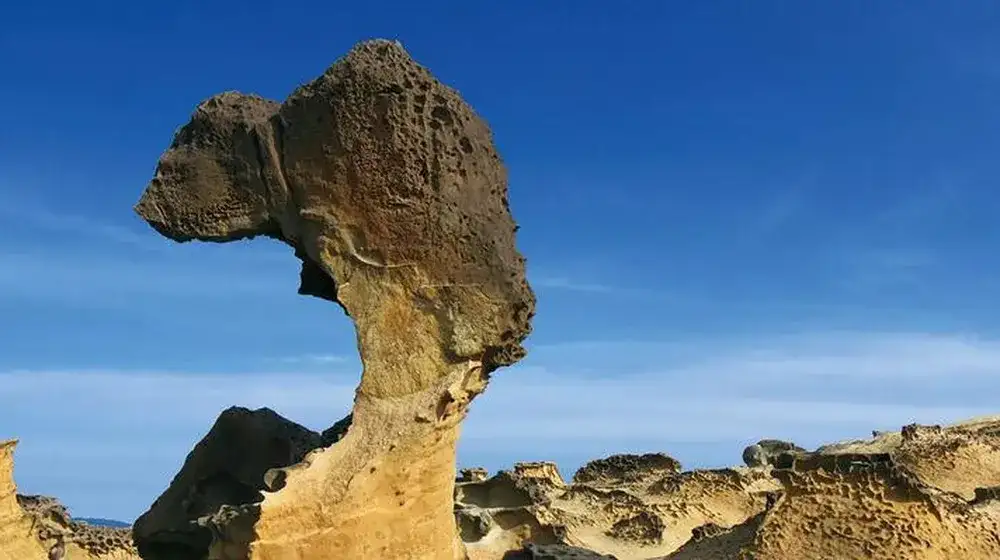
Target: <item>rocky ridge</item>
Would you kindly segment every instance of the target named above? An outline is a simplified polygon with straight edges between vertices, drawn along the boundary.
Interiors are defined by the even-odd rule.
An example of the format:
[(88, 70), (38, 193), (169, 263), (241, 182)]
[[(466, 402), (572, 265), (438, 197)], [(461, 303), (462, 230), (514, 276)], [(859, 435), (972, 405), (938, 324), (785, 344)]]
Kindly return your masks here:
[(790, 558), (871, 559), (987, 559), (1000, 557), (1000, 455), (1000, 418), (987, 418), (946, 427), (910, 425), (897, 432), (878, 433), (870, 440), (837, 443), (810, 452), (789, 443), (766, 440), (748, 447), (743, 459), (754, 466), (681, 472), (666, 456), (618, 456), (593, 462), (579, 470), (569, 485), (552, 476), (533, 478), (518, 467), (485, 479), (458, 480), (456, 514), (466, 528), (462, 534), (473, 560), (499, 558), (528, 541), (546, 546), (545, 555), (527, 547), (516, 549), (517, 557), (703, 560), (784, 560)]
[[(666, 454), (619, 455), (587, 463), (567, 483), (552, 462), (519, 463), (490, 477), (482, 468), (463, 469), (454, 483), (454, 517), (469, 560), (519, 559), (722, 560), (809, 558), (992, 559), (1000, 552), (1000, 418), (985, 418), (944, 427), (909, 425), (896, 432), (883, 432), (868, 440), (843, 442), (809, 451), (787, 444), (764, 465), (687, 471)], [(320, 449), (338, 445), (265, 409), (253, 411), (236, 408), (226, 410), (203, 440), (194, 449), (172, 485), (134, 528), (142, 558), (199, 558), (199, 541), (227, 542), (211, 532), (229, 526), (247, 509), (258, 507), (269, 487), (282, 485), (276, 474), (315, 444)], [(41, 560), (62, 535), (70, 559), (130, 560), (139, 557), (125, 530), (90, 527), (70, 519), (65, 509), (51, 498), (16, 495), (11, 481), (0, 501), (0, 559)], [(270, 451), (242, 445), (239, 441), (271, 441)], [(10, 481), (12, 442), (7, 442), (4, 472)], [(209, 546), (209, 559), (220, 555)], [(187, 542), (188, 548), (167, 546)]]

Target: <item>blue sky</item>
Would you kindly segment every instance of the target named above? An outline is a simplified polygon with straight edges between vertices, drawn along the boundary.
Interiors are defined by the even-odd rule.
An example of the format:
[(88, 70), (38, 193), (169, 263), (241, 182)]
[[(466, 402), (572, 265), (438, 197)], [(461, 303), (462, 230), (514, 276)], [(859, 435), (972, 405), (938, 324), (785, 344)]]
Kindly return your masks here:
[(6, 3), (0, 13), (0, 435), (21, 438), (16, 476), (23, 491), (59, 495), (75, 514), (132, 519), (150, 505), (221, 409), (229, 405), (268, 406), (312, 428), (324, 428), (348, 411), (359, 368), (351, 325), (337, 306), (295, 295), (298, 266), (288, 249), (267, 240), (227, 245), (171, 244), (154, 233), (130, 211), (175, 131), (204, 97), (232, 88), (279, 99), (318, 74), (360, 38), (395, 37), (444, 81), (457, 88), (490, 123), (510, 172), (512, 205), (540, 304), (527, 360), (502, 372), (473, 407), (461, 444), (460, 463), (498, 469), (518, 460), (557, 460), (568, 474), (587, 459), (614, 452), (666, 451), (692, 467), (738, 463), (742, 446), (761, 437), (784, 437), (811, 446), (916, 421), (931, 423), (1000, 411), (1000, 286), (997, 282), (1000, 200), (1000, 6), (984, 0), (958, 2), (904, 1), (509, 2), (505, 3), (383, 2), (362, 8), (323, 3), (240, 1)]

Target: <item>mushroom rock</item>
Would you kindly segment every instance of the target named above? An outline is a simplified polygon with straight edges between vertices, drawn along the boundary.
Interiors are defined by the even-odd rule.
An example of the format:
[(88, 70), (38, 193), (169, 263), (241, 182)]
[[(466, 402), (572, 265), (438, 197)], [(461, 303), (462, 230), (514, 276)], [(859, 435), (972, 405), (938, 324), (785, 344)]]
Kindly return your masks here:
[(536, 300), (525, 278), (525, 261), (515, 247), (515, 226), (508, 204), (506, 172), (494, 146), (490, 130), (456, 92), (440, 83), (396, 42), (377, 40), (360, 43), (317, 79), (297, 89), (282, 103), (228, 91), (199, 104), (190, 122), (178, 131), (135, 210), (160, 234), (174, 240), (230, 241), (262, 235), (285, 241), (303, 262), (298, 292), (338, 303), (354, 322), (363, 369), (348, 430), (334, 445), (311, 452), (301, 463), (285, 469), (284, 486), (253, 508), (240, 508), (215, 528), (211, 556), (224, 559), (402, 558), (457, 559), (466, 557), (453, 516), (456, 441), (470, 401), (485, 389), (491, 372), (522, 359)]

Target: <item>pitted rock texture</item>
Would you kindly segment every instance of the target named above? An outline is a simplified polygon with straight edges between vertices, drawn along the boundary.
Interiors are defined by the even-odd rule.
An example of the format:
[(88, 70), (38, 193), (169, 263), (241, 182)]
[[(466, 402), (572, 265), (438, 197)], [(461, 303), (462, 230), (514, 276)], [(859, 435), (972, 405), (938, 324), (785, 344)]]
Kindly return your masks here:
[(126, 528), (95, 526), (73, 519), (65, 506), (53, 497), (17, 495), (19, 504), (32, 520), (36, 536), (50, 551), (61, 542), (64, 549), (64, 557), (68, 560), (80, 559), (103, 560), (131, 560), (140, 558), (133, 543), (130, 529)]
[(297, 89), (282, 103), (230, 91), (199, 104), (190, 122), (179, 130), (135, 210), (162, 235), (175, 240), (229, 241), (263, 235), (287, 242), (303, 262), (299, 292), (337, 302), (354, 321), (364, 369), (347, 433), (332, 446), (311, 453), (299, 466), (287, 469), (281, 490), (266, 493), (257, 513), (249, 510), (236, 517), (241, 528), (233, 532), (216, 526), (212, 550), (222, 559), (392, 558), (459, 559), (465, 556), (453, 514), (456, 440), (469, 402), (485, 388), (492, 371), (521, 359), (536, 300), (526, 281), (524, 260), (515, 247), (516, 226), (509, 212), (506, 174), (487, 126), (455, 91), (443, 85), (393, 41), (362, 42), (315, 80)]
[(820, 558), (907, 558), (922, 559), (969, 558), (982, 559), (995, 558), (1000, 551), (1000, 519), (976, 510), (959, 497), (922, 483), (915, 474), (896, 462), (890, 454), (852, 454), (818, 455), (796, 461), (791, 468), (775, 472), (787, 490), (764, 517), (753, 539), (742, 548), (741, 557), (766, 559), (783, 557)]
[(812, 453), (782, 453), (771, 472), (783, 487), (762, 513), (736, 526), (698, 529), (691, 540), (667, 558), (681, 560), (692, 560), (700, 558), (774, 560), (789, 558), (845, 558), (940, 560), (955, 558), (983, 560), (1000, 557), (1000, 508), (986, 485), (995, 479), (1000, 464), (994, 455), (1000, 430), (1000, 418), (974, 420), (948, 427), (910, 425), (897, 432), (875, 432), (872, 439), (824, 445)]
[(661, 454), (614, 456), (587, 464), (567, 484), (549, 474), (533, 481), (523, 474), (557, 471), (551, 463), (499, 473), (484, 481), (459, 483), (456, 493), (456, 515), (473, 529), (463, 532), (471, 559), (530, 558), (526, 544), (536, 544), (535, 550), (572, 551), (589, 558), (604, 554), (623, 560), (787, 560), (795, 558), (948, 560), (955, 558), (982, 560), (1000, 558), (1000, 485), (996, 485), (995, 447), (1000, 439), (1000, 418), (985, 418), (946, 427), (909, 425), (897, 432), (878, 432), (871, 440), (834, 443), (811, 452), (783, 442), (761, 444), (769, 456), (756, 467), (685, 471), (673, 459)]

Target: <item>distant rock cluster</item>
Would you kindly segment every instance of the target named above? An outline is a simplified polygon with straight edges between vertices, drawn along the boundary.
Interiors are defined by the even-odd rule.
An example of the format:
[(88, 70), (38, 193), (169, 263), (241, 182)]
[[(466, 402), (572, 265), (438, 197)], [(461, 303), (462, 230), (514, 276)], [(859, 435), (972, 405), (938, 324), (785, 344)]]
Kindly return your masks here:
[[(664, 454), (617, 455), (587, 463), (567, 483), (553, 462), (521, 463), (491, 476), (482, 468), (463, 468), (454, 484), (454, 521), (469, 560), (557, 559), (784, 560), (788, 558), (963, 559), (985, 560), (998, 557), (1000, 526), (1000, 418), (988, 418), (947, 427), (910, 425), (897, 432), (881, 432), (871, 439), (834, 443), (809, 452), (790, 443), (761, 440), (744, 458), (755, 466), (684, 471), (677, 461)], [(235, 408), (225, 411), (204, 439), (196, 446), (171, 485), (134, 527), (135, 548), (129, 530), (90, 526), (72, 519), (64, 507), (50, 497), (16, 495), (11, 481), (13, 441), (2, 444), (0, 511), (0, 560), (42, 560), (62, 543), (69, 559), (116, 560), (223, 557), (216, 547), (231, 537), (218, 531), (253, 530), (243, 524), (271, 491), (276, 474), (317, 450), (339, 445), (270, 411)], [(780, 459), (759, 460), (761, 452)]]

